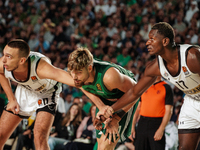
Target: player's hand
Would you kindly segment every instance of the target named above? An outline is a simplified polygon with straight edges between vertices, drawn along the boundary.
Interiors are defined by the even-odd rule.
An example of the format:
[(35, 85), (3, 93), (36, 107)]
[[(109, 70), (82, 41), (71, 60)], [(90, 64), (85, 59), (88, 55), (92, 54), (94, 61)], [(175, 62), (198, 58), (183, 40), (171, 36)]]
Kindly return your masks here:
[(6, 110), (11, 111), (15, 114), (18, 114), (19, 112), (19, 107), (20, 109), (19, 105), (16, 100), (12, 100), (14, 101), (9, 101), (8, 105), (7, 106)]
[(114, 142), (114, 144), (119, 136), (119, 131), (118, 133), (119, 125), (119, 120), (118, 120), (113, 117), (114, 118), (107, 119), (110, 121), (105, 120), (108, 122), (105, 122), (105, 127), (103, 128), (106, 128), (105, 138), (105, 142), (106, 141), (108, 134), (109, 136), (109, 144), (111, 144), (112, 137)]
[(99, 112), (98, 112), (96, 117), (98, 118), (96, 119), (100, 119), (101, 114), (102, 115), (106, 118), (108, 118), (112, 116), (114, 112), (113, 108), (110, 106), (106, 105), (106, 106), (99, 110)]
[(93, 126), (96, 128), (94, 129), (101, 130), (102, 130), (102, 123), (107, 119), (105, 117), (101, 115), (99, 120), (98, 118), (97, 120), (96, 116), (93, 122)]
[(157, 141), (161, 140), (162, 136), (163, 136), (164, 132), (163, 130), (159, 128), (155, 133), (154, 138), (155, 141)]
[(131, 132), (131, 136), (130, 134), (129, 139), (133, 142), (134, 142), (135, 136), (135, 130), (134, 130), (132, 131)]
[(31, 139), (31, 130), (29, 129), (25, 131), (24, 130), (23, 135), (28, 135), (29, 139)]

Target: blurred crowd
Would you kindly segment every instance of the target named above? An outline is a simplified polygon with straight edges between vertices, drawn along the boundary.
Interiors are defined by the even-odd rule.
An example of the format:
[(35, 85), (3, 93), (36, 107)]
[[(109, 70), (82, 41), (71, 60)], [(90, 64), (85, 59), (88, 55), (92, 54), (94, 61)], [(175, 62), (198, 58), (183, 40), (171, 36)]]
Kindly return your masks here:
[[(174, 41), (178, 44), (195, 44), (200, 45), (200, 16), (199, 9), (200, 2), (193, 0), (35, 0), (31, 1), (27, 0), (0, 0), (0, 56), (2, 56), (2, 52), (5, 45), (12, 39), (19, 38), (24, 40), (29, 44), (31, 51), (36, 51), (42, 53), (50, 58), (54, 66), (58, 67), (62, 69), (66, 69), (69, 54), (77, 47), (88, 47), (96, 59), (108, 61), (118, 64), (133, 72), (138, 81), (142, 75), (146, 64), (155, 57), (149, 55), (145, 44), (148, 39), (148, 34), (153, 24), (160, 22), (168, 22), (175, 30), (176, 37)], [(73, 102), (74, 98), (79, 97), (82, 103), (81, 108), (88, 115), (92, 103), (81, 91), (63, 84), (63, 91), (61, 97), (64, 101), (65, 111), (60, 113), (66, 114)], [(182, 104), (184, 94), (174, 86), (174, 112), (171, 120), (177, 122), (178, 114)], [(6, 100), (2, 89), (0, 97)]]

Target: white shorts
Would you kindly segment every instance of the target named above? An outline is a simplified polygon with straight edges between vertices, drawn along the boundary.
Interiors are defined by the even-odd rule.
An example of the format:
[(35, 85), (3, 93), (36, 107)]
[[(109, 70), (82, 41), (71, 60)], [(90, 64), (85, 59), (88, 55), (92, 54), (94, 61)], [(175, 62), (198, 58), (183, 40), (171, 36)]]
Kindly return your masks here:
[(60, 96), (61, 89), (60, 87), (57, 91), (51, 92), (48, 93), (48, 92), (41, 94), (37, 94), (31, 91), (20, 85), (18, 85), (16, 90), (15, 92), (15, 96), (20, 107), (19, 115), (27, 117), (32, 115), (37, 109), (42, 108), (48, 105), (53, 104), (57, 104), (57, 102)]
[(186, 95), (184, 98), (184, 101), (182, 106), (181, 109), (179, 117), (179, 122), (178, 129), (196, 129), (200, 128), (200, 101), (195, 100), (191, 98)]

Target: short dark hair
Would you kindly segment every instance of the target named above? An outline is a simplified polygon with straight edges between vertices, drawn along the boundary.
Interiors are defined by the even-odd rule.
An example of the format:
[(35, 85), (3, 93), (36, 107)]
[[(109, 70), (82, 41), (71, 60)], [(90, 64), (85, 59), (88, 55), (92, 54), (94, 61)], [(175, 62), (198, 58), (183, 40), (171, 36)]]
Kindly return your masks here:
[(173, 39), (175, 39), (175, 35), (174, 30), (171, 25), (166, 22), (161, 22), (154, 24), (152, 28), (152, 30), (157, 30), (159, 34), (164, 35), (162, 36), (166, 37), (170, 39), (170, 42), (173, 46), (175, 44), (175, 40)]
[(19, 50), (19, 57), (24, 57), (28, 58), (28, 57), (30, 53), (30, 48), (28, 44), (24, 40), (20, 39), (15, 39), (11, 41), (7, 44), (7, 45), (12, 48), (18, 48)]

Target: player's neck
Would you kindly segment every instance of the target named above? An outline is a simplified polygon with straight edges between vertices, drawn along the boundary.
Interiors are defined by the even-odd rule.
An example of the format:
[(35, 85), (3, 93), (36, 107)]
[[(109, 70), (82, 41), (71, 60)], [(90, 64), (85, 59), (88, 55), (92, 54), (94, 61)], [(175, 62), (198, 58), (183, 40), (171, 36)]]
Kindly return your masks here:
[(14, 70), (13, 73), (23, 73), (28, 71), (28, 61), (26, 61), (23, 65), (19, 65), (17, 69)]
[(172, 64), (177, 63), (178, 59), (178, 51), (177, 47), (175, 47), (173, 48), (169, 50), (169, 49), (164, 52), (166, 53), (162, 56), (161, 54), (161, 57), (165, 60), (167, 64)]
[(85, 83), (86, 85), (89, 84), (93, 83), (95, 78), (96, 70), (94, 66), (91, 72), (90, 71), (89, 77)]

